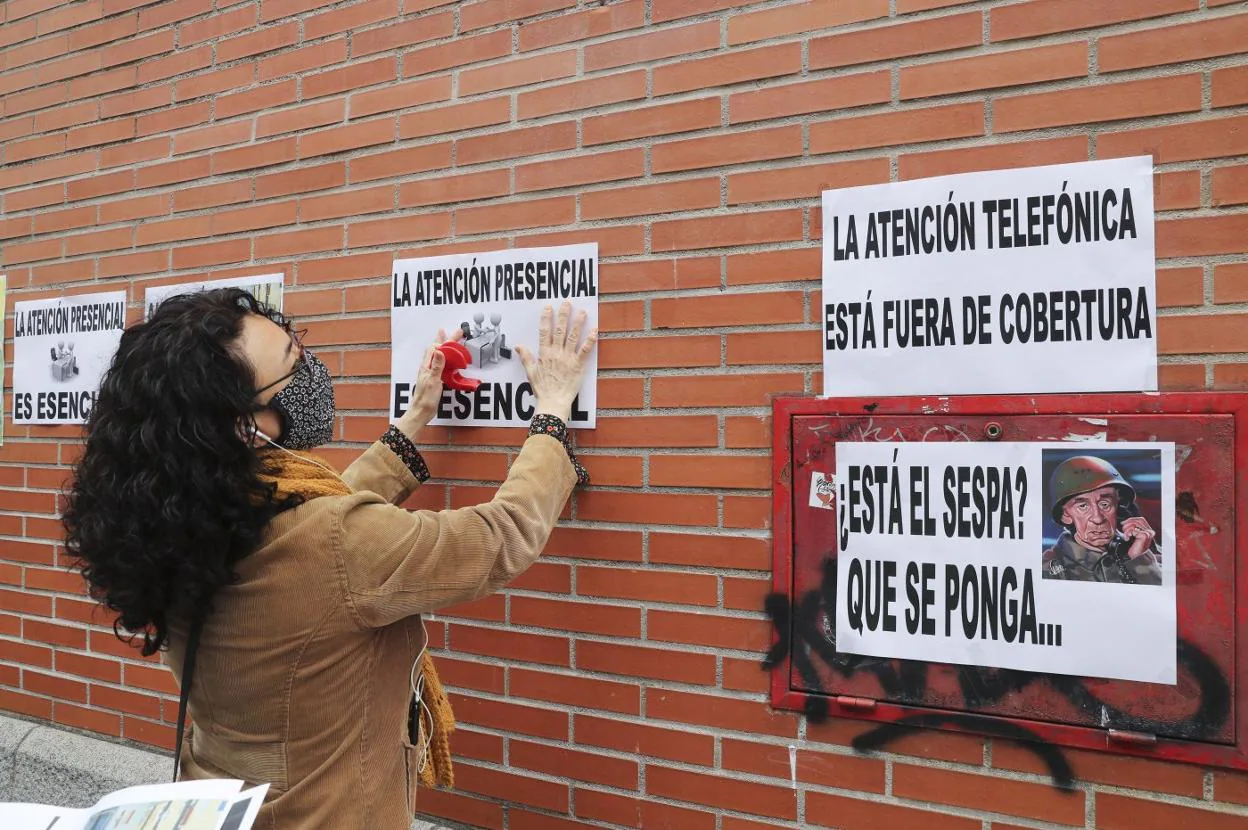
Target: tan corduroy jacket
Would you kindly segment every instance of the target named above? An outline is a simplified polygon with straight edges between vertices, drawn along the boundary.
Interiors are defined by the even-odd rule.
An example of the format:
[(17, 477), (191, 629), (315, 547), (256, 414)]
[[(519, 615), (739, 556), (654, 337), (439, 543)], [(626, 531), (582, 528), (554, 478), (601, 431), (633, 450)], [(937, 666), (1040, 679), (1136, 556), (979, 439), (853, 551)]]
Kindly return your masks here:
[[(456, 510), (410, 512), (398, 507), (419, 483), (391, 450), (379, 441), (343, 473), (353, 495), (320, 497), (281, 514), (271, 522), (261, 548), (238, 564), (239, 582), (222, 590), (203, 629), (189, 705), (191, 719), (182, 754), (182, 778), (232, 778), (272, 785), (256, 826), (265, 830), (408, 830), (416, 780), (416, 754), (408, 740), (409, 673), (423, 643), (419, 614), (491, 593), (524, 571), (540, 554), (577, 479), (564, 447), (552, 436), (529, 436), (496, 496), (488, 504)], [(180, 684), (187, 631), (173, 627), (168, 657)]]

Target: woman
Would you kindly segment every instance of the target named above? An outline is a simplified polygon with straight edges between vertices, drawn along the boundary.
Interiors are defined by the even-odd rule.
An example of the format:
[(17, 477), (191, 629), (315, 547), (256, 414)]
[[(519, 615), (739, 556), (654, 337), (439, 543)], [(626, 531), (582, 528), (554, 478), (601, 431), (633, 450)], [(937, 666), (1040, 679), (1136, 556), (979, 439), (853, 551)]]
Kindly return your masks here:
[(597, 331), (580, 343), (585, 314), (570, 321), (570, 305), (543, 314), (537, 355), (517, 348), (538, 404), (533, 426), (497, 495), (487, 504), (456, 510), (408, 512), (399, 506), (429, 475), (413, 440), (436, 412), (444, 357), (432, 346), (425, 356), (408, 412), (340, 476), (307, 451), (331, 440), (335, 418), (331, 375), (279, 314), (265, 312), (249, 294), (233, 289), (170, 298), (145, 322), (126, 330), (89, 420), (86, 444), (65, 511), (68, 551), (79, 561), (91, 591), (118, 615), (115, 630), (141, 634), (143, 655), (167, 648), (194, 723), (178, 756), (185, 778), (222, 777), (272, 785), (256, 827), (407, 830), (412, 820), (415, 778), (425, 759), (416, 745), (412, 701), (425, 640), (420, 614), (491, 593), (525, 570), (537, 558), (582, 472), (566, 442), (566, 425)]

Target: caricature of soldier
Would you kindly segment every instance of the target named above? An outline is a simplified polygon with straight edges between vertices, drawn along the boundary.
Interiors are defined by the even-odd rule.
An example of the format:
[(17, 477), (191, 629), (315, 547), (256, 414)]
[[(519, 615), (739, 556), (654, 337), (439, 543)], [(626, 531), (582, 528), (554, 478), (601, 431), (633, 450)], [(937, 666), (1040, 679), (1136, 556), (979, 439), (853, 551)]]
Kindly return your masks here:
[(1043, 578), (1052, 579), (1157, 585), (1162, 581), (1159, 553), (1154, 543), (1156, 533), (1134, 507), (1136, 491), (1109, 462), (1090, 456), (1078, 456), (1065, 460), (1053, 472), (1050, 484), (1053, 518), (1064, 530), (1053, 547), (1044, 553)]

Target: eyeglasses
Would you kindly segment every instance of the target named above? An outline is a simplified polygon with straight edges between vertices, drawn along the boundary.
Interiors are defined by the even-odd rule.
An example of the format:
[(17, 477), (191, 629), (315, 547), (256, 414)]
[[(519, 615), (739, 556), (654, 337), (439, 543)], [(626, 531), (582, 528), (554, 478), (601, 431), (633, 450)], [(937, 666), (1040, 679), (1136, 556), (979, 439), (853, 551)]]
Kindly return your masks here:
[(287, 332), (291, 340), (291, 351), (297, 354), (297, 358), (291, 371), (270, 383), (256, 390), (253, 394), (258, 395), (292, 377), (297, 373), (303, 364), (307, 363), (307, 353), (302, 341), (307, 334), (307, 329), (297, 330), (286, 326)]

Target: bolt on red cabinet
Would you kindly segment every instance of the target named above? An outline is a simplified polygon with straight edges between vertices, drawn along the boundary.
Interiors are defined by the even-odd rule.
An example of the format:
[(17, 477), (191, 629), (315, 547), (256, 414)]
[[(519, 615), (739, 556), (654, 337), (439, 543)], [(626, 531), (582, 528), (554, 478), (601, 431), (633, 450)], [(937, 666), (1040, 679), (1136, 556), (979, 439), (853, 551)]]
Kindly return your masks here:
[[(775, 708), (802, 710), (813, 716), (851, 717), (881, 722), (855, 745), (868, 749), (902, 725), (937, 728), (1248, 770), (1247, 708), (1238, 706), (1238, 689), (1248, 688), (1248, 638), (1244, 579), (1237, 569), (1236, 550), (1248, 550), (1242, 504), (1248, 460), (1248, 395), (1208, 393), (1145, 394), (947, 397), (855, 399), (779, 398), (774, 403), (774, 593), (767, 608), (776, 624), (771, 695)], [(835, 470), (838, 442), (1075, 442), (1086, 441), (1174, 442), (1177, 643), (1157, 643), (1156, 648), (1175, 647), (1179, 682), (1169, 685), (854, 655), (836, 651), (836, 598), (837, 510), (812, 508), (810, 500), (835, 498), (819, 477)], [(1108, 630), (1065, 631), (1065, 637), (1130, 638), (1134, 632), (1126, 625)]]

